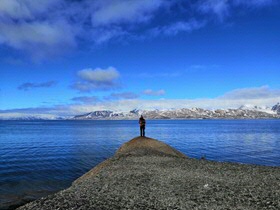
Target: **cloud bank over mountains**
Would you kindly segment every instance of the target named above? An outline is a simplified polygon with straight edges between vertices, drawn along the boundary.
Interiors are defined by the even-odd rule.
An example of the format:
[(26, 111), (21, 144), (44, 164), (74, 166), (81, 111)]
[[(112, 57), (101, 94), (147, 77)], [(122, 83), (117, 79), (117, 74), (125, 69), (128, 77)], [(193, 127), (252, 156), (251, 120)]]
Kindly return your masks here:
[(99, 110), (128, 111), (135, 109), (150, 110), (158, 109), (161, 110), (171, 109), (192, 108), (218, 109), (238, 108), (243, 105), (252, 105), (262, 107), (268, 106), (271, 107), (280, 101), (280, 89), (272, 89), (267, 86), (261, 86), (261, 87), (238, 89), (230, 91), (221, 96), (214, 98), (188, 99), (169, 99), (151, 100), (139, 99), (137, 94), (129, 92), (125, 92), (117, 94), (113, 94), (102, 100), (95, 96), (84, 96), (72, 98), (73, 103), (66, 105), (58, 105), (50, 107), (43, 107), (20, 109), (0, 110), (0, 116), (17, 116), (29, 114), (50, 114), (54, 116), (71, 116)]
[(237, 89), (229, 92), (220, 97), (222, 99), (228, 99), (232, 100), (239, 99), (251, 99), (255, 100), (260, 99), (269, 99), (273, 98), (278, 97), (280, 96), (280, 90), (278, 89), (272, 89), (267, 85), (265, 86), (249, 88)]
[[(224, 21), (227, 17), (234, 15), (234, 9), (255, 9), (276, 4), (277, 0), (215, 0), (187, 1), (177, 0), (172, 1), (162, 0), (94, 0), (82, 0), (78, 1), (74, 0), (42, 0), (38, 1), (28, 0), (0, 0), (0, 46), (4, 45), (12, 49), (21, 51), (30, 55), (32, 59), (39, 60), (63, 54), (85, 42), (89, 46), (96, 45), (113, 40), (130, 39), (150, 38), (161, 35), (170, 36), (175, 35), (181, 32), (189, 32), (204, 27), (212, 19), (209, 17), (214, 15), (217, 19)], [(183, 14), (177, 14), (177, 19), (171, 12), (175, 8), (184, 8), (179, 11)], [(161, 22), (162, 16), (168, 17), (167, 21)]]

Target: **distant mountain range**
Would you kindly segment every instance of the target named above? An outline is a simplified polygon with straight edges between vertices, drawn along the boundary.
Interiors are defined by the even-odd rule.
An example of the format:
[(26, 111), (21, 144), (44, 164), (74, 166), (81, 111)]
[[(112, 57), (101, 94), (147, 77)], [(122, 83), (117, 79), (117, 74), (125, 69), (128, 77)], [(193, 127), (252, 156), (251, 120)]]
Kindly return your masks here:
[(244, 105), (236, 109), (222, 109), (210, 110), (199, 108), (188, 108), (165, 110), (140, 110), (136, 109), (126, 112), (116, 112), (109, 110), (105, 110), (90, 112), (82, 115), (78, 115), (73, 117), (61, 117), (38, 115), (26, 115), (23, 117), (18, 117), (2, 118), (2, 120), (129, 120), (138, 119), (141, 114), (147, 119), (268, 119), (273, 118), (280, 119), (280, 103), (278, 103), (272, 107), (262, 107), (250, 105)]
[(68, 118), (62, 117), (50, 116), (40, 115), (38, 114), (34, 115), (30, 114), (32, 115), (16, 116), (9, 116), (11, 117), (6, 116), (4, 117), (0, 117), (0, 120), (26, 120), (30, 121), (35, 120), (61, 120), (70, 119)]
[(79, 120), (89, 120), (108, 119), (112, 120), (133, 119), (138, 119), (141, 114), (148, 119), (259, 119), (276, 118), (280, 118), (280, 105), (279, 103), (271, 108), (267, 107), (262, 107), (247, 105), (242, 106), (237, 109), (225, 109), (209, 110), (200, 108), (196, 108), (186, 109), (188, 108), (169, 110), (137, 110), (137, 109), (127, 112), (115, 112), (108, 110), (90, 112), (83, 115), (78, 115), (73, 117), (72, 119)]

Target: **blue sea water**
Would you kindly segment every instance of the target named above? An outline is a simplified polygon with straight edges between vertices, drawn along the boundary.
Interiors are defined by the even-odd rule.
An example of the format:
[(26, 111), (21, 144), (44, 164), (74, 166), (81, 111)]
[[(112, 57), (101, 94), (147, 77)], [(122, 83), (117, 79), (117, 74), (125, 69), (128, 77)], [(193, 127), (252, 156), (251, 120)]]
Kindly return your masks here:
[[(0, 121), (0, 209), (13, 208), (13, 205), (17, 205), (63, 189), (69, 187), (74, 180), (82, 175), (96, 165), (114, 154), (117, 149), (125, 142), (139, 135), (138, 121)], [(204, 156), (209, 160), (255, 164), (271, 166), (280, 166), (280, 120), (148, 120), (146, 130), (147, 136), (161, 140), (193, 158), (200, 158)]]

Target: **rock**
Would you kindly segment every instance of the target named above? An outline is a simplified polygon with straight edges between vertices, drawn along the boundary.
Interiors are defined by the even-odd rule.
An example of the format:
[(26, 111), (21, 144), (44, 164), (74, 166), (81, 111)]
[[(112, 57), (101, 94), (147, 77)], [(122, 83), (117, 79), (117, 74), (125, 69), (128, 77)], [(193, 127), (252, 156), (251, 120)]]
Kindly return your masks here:
[(272, 107), (272, 111), (273, 111), (277, 112), (278, 115), (280, 115), (280, 103), (278, 103)]

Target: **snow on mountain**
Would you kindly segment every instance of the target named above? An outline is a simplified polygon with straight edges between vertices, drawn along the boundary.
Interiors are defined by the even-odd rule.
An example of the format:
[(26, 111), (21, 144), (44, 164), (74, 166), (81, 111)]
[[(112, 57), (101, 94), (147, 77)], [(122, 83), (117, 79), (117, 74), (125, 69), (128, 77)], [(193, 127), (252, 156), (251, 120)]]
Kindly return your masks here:
[(65, 118), (54, 116), (56, 115), (46, 114), (35, 114), (29, 115), (31, 114), (12, 113), (1, 113), (0, 116), (0, 120), (56, 120), (63, 119)]
[(221, 109), (211, 110), (199, 108), (165, 109), (143, 110), (139, 109), (135, 109), (126, 112), (118, 111), (105, 110), (90, 112), (82, 115), (78, 115), (73, 117), (64, 117), (64, 118), (49, 114), (34, 114), (32, 115), (16, 113), (0, 113), (0, 120), (60, 120), (64, 119), (81, 120), (95, 120), (102, 119), (106, 120), (109, 119), (111, 120), (138, 119), (141, 114), (148, 119), (257, 119), (280, 118), (280, 103), (278, 103), (271, 108), (265, 106), (261, 107), (252, 105), (244, 105), (236, 109)]
[(189, 109), (185, 108), (180, 109), (158, 110), (159, 109), (151, 110), (143, 110), (135, 109), (128, 112), (99, 111), (88, 113), (84, 115), (75, 116), (73, 119), (80, 119), (84, 120), (89, 119), (93, 120), (96, 119), (138, 119), (141, 114), (148, 119), (259, 119), (276, 118), (280, 118), (280, 104), (275, 105), (273, 110), (268, 107), (262, 107), (247, 105), (242, 106), (237, 109), (224, 109), (210, 110), (199, 108), (193, 108)]
[(271, 114), (275, 114), (275, 110), (274, 112), (270, 107), (266, 106), (257, 106), (249, 104), (245, 104), (247, 105), (241, 105), (243, 106), (239, 107), (239, 109), (246, 110), (250, 110), (264, 112)]
[(105, 110), (101, 111), (96, 111), (81, 115), (78, 115), (73, 118), (75, 119), (91, 119), (106, 118), (110, 117), (113, 113), (113, 112), (108, 110)]
[(272, 111), (276, 112), (279, 116), (280, 114), (280, 103), (278, 103), (272, 107)]

